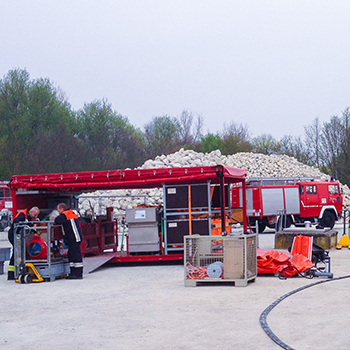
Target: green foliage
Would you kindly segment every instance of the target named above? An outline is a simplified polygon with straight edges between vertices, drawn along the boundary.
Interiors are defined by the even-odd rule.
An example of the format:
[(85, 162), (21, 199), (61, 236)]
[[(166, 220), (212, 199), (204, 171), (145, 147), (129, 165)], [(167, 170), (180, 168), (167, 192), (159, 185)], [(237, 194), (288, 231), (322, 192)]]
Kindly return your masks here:
[(281, 147), (280, 142), (273, 138), (272, 135), (268, 134), (261, 134), (263, 135), (257, 137), (252, 140), (253, 152), (257, 153), (261, 153), (267, 155), (280, 153)]
[(202, 136), (199, 143), (198, 148), (199, 151), (205, 153), (209, 153), (217, 149), (222, 150), (222, 140), (220, 135), (218, 134), (207, 133), (206, 135)]
[(176, 118), (165, 115), (160, 117), (154, 117), (151, 122), (145, 125), (145, 136), (148, 153), (148, 157), (152, 158), (158, 155), (163, 155), (169, 154), (174, 152), (180, 148), (179, 133), (181, 128), (179, 122)]
[(205, 153), (218, 149), (225, 155), (241, 152), (256, 152), (266, 154), (284, 154), (294, 157), (302, 163), (318, 167), (343, 182), (350, 184), (350, 109), (346, 109), (341, 116), (332, 116), (329, 121), (322, 124), (318, 118), (305, 128), (304, 138), (287, 135), (278, 140), (266, 133), (251, 140), (248, 126), (232, 122), (224, 127), (223, 132), (202, 134), (203, 118), (185, 109), (177, 118), (166, 115), (155, 117), (144, 126), (144, 132), (130, 124), (127, 117), (118, 114), (107, 100), (97, 100), (86, 104), (79, 111), (73, 111), (60, 89), (54, 86), (48, 78), (31, 80), (28, 72), (24, 69), (12, 69), (0, 81), (0, 178), (8, 179), (15, 174), (26, 174), (131, 168), (139, 166), (148, 158), (153, 158), (159, 155), (172, 153), (183, 147)]
[(83, 109), (77, 112), (77, 118), (79, 129), (77, 136), (82, 142), (88, 155), (88, 162), (91, 170), (103, 170), (129, 167), (133, 167), (139, 164), (138, 162), (145, 158), (144, 141), (142, 133), (129, 124), (128, 119), (120, 115), (113, 111), (110, 104), (105, 100), (98, 100), (84, 105)]
[(0, 119), (1, 123), (0, 134), (0, 173), (3, 178), (20, 169), (21, 163), (25, 160), (26, 146), (25, 144), (28, 138), (26, 134), (28, 126), (28, 113), (27, 109), (28, 99), (26, 88), (29, 84), (29, 75), (26, 71), (12, 70), (0, 82)]
[(68, 103), (59, 96), (58, 92), (48, 79), (40, 79), (31, 81), (27, 70), (13, 69), (0, 81), (0, 118), (2, 126), (0, 130), (0, 157), (1, 161), (0, 174), (1, 178), (8, 178), (13, 174), (45, 172), (50, 167), (54, 170), (59, 171), (53, 160), (48, 163), (48, 159), (63, 156), (61, 147), (57, 147), (53, 156), (50, 144), (57, 134), (57, 130), (60, 129), (60, 142), (65, 143), (70, 136), (70, 129), (74, 122), (74, 118)]

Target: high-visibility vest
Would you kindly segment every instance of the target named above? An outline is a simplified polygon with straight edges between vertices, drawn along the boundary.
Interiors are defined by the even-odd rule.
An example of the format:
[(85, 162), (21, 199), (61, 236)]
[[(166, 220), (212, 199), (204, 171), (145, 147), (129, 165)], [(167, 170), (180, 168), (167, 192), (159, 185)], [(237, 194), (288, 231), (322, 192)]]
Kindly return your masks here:
[[(62, 213), (63, 214), (66, 216), (67, 220), (69, 220), (71, 225), (71, 228), (75, 237), (76, 242), (81, 242), (81, 238), (78, 227), (77, 226), (75, 220), (79, 218), (78, 217), (73, 210), (67, 210)], [(64, 228), (63, 226), (63, 230), (64, 232)]]
[(67, 220), (76, 219), (78, 219), (78, 217), (74, 212), (73, 210), (67, 210), (62, 213), (66, 216)]
[(22, 209), (24, 210), (20, 210), (16, 215), (15, 218), (17, 218), (22, 212), (25, 216), (26, 220), (28, 220), (27, 210), (28, 211), (27, 209)]

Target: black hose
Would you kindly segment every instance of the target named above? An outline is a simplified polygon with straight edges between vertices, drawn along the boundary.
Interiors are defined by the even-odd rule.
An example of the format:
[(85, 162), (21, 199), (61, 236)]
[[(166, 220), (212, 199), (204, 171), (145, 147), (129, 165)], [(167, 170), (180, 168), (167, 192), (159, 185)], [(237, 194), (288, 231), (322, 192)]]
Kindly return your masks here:
[(292, 265), (288, 266), (287, 266), (281, 270), (278, 274), (279, 279), (283, 279), (284, 280), (288, 278), (288, 276), (284, 275), (284, 272), (288, 270), (292, 271), (294, 270), (297, 272), (298, 276), (305, 278), (312, 279), (313, 277), (313, 275), (311, 274), (307, 274), (308, 270), (305, 271), (303, 275), (302, 271), (301, 273), (298, 268)]
[(324, 280), (316, 282), (312, 284), (307, 285), (294, 290), (282, 296), (271, 304), (264, 310), (260, 316), (260, 322), (261, 326), (267, 335), (277, 344), (284, 349), (291, 350), (295, 350), (295, 349), (291, 347), (278, 338), (272, 331), (269, 327), (267, 323), (266, 319), (271, 310), (282, 301), (288, 297), (296, 293), (311, 287), (324, 283), (343, 279), (350, 278), (350, 275), (345, 275), (347, 276), (343, 276), (331, 279)]

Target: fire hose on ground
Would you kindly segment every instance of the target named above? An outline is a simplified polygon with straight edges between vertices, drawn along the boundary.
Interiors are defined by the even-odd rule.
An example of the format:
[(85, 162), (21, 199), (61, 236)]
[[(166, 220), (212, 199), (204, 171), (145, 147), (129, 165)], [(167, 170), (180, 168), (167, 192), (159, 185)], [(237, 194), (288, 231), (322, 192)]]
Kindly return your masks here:
[(293, 348), (285, 343), (275, 335), (269, 327), (266, 320), (268, 315), (273, 308), (288, 297), (301, 291), (306, 289), (320, 284), (329, 282), (343, 279), (350, 278), (350, 275), (345, 275), (347, 276), (343, 276), (326, 280), (319, 281), (312, 284), (301, 287), (291, 291), (288, 293), (282, 296), (271, 304), (264, 310), (260, 316), (260, 322), (261, 326), (267, 335), (277, 344), (284, 349), (291, 350), (296, 350)]

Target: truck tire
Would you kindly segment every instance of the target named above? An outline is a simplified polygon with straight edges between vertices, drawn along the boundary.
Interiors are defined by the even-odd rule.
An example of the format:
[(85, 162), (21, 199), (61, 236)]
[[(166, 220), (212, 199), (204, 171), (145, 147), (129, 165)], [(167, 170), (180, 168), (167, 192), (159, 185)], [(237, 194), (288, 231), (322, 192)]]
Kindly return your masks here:
[(321, 226), (330, 228), (332, 229), (334, 227), (335, 223), (335, 218), (333, 213), (329, 211), (325, 211), (321, 220)]
[(267, 225), (265, 225), (267, 224), (263, 222), (259, 222), (258, 227), (259, 233), (262, 233), (265, 229)]
[[(289, 215), (288, 214), (284, 220), (284, 218), (280, 216), (278, 219), (277, 224), (277, 228), (282, 227), (282, 229), (284, 228), (288, 228), (292, 225), (293, 221), (292, 217)], [(281, 221), (282, 219), (282, 223), (281, 225)]]
[[(258, 222), (258, 232), (261, 233), (264, 231), (267, 225), (267, 223), (265, 219), (264, 218), (262, 219), (257, 220)], [(249, 221), (249, 225), (253, 227), (256, 227), (256, 221), (254, 219), (250, 219)], [(255, 232), (254, 228), (253, 231)]]

